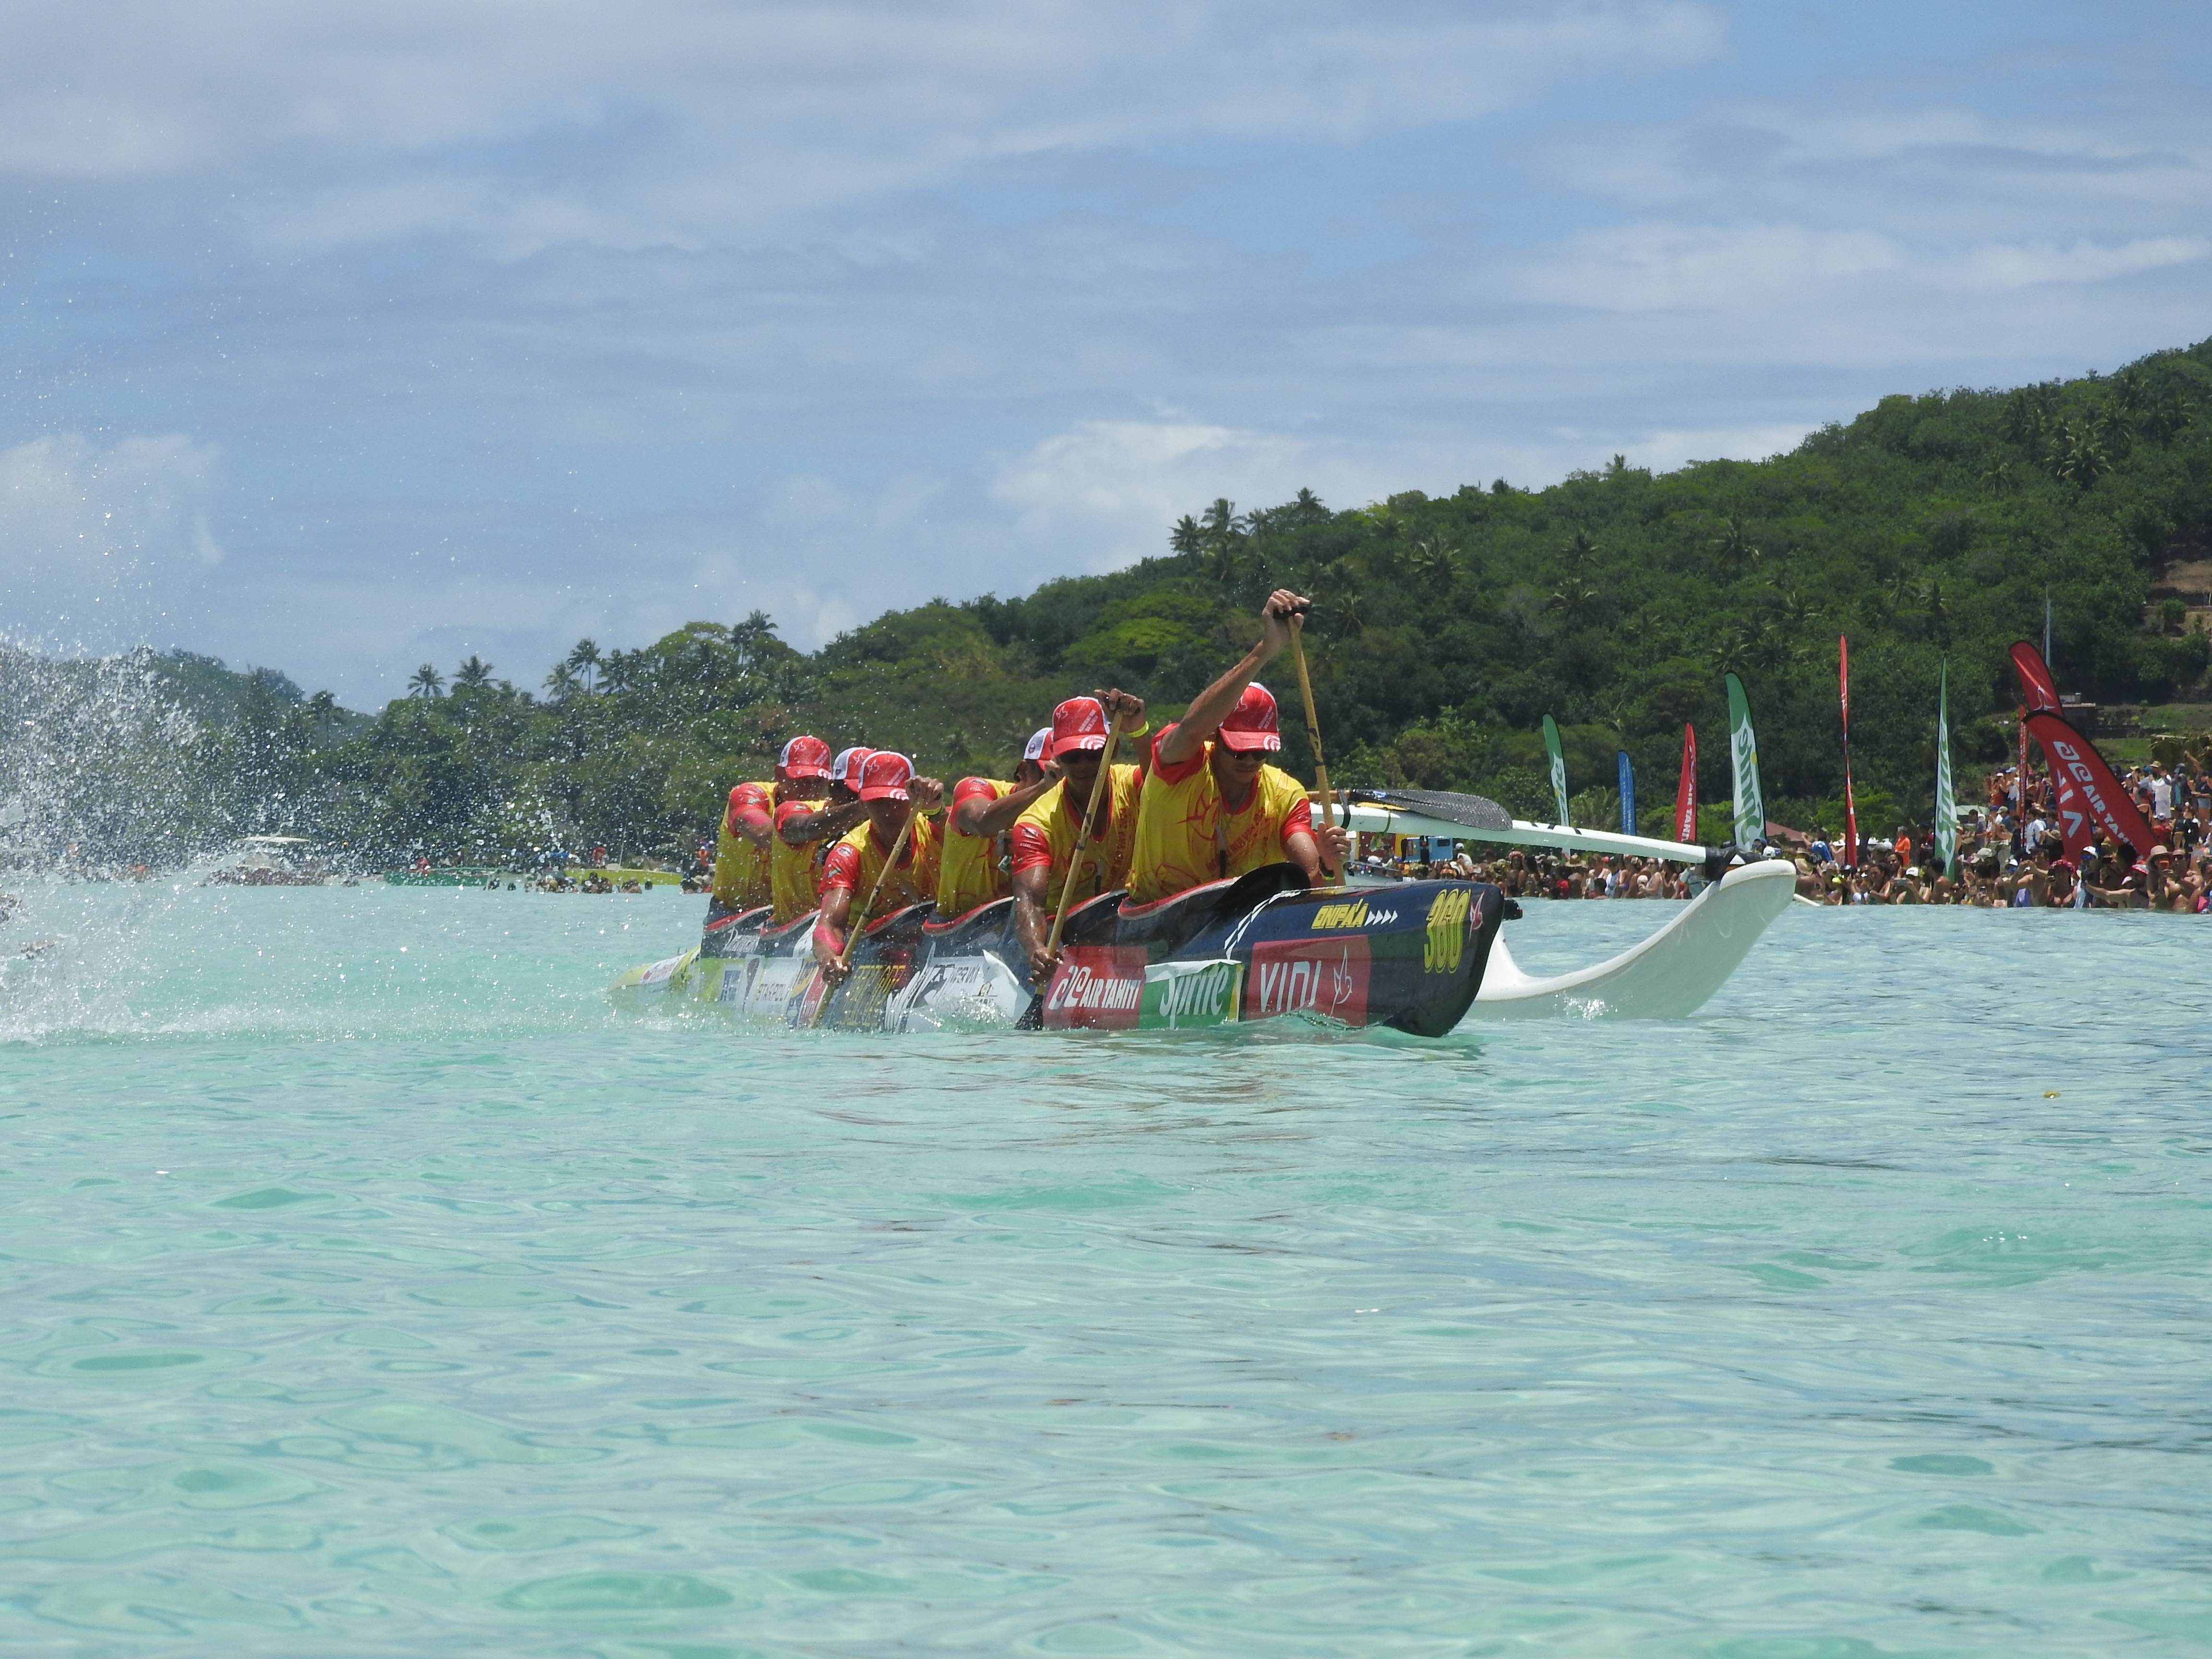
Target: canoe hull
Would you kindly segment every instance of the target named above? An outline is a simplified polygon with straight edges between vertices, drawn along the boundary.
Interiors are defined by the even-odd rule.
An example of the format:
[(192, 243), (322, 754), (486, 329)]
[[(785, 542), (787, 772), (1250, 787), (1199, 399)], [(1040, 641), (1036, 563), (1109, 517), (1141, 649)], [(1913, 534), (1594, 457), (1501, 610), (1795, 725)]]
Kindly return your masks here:
[(924, 904), (875, 922), (854, 950), (852, 977), (826, 995), (811, 953), (811, 917), (780, 929), (764, 927), (765, 912), (726, 919), (698, 949), (624, 974), (613, 988), (617, 1000), (637, 1004), (673, 1000), (795, 1026), (877, 1031), (1000, 1029), (1018, 1024), (1036, 1000), (1045, 1030), (1188, 1030), (1286, 1018), (1338, 1027), (1383, 1026), (1428, 1037), (1448, 1034), (1474, 1000), (1503, 919), (1503, 898), (1492, 885), (1462, 881), (1407, 882), (1384, 894), (1307, 889), (1291, 866), (1278, 866), (1146, 907), (1128, 907), (1117, 893), (1101, 896), (1071, 915), (1060, 963), (1048, 985), (1032, 987), (1013, 933), (1010, 899), (941, 923)]

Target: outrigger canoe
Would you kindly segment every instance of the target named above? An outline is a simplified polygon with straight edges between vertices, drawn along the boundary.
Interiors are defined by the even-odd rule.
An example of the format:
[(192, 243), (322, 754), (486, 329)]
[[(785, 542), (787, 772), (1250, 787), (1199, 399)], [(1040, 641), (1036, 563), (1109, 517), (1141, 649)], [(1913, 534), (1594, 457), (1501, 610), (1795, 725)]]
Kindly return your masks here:
[(1346, 1027), (1376, 1025), (1432, 1037), (1450, 1031), (1472, 1004), (1505, 908), (1496, 887), (1462, 880), (1408, 882), (1385, 893), (1308, 887), (1297, 867), (1284, 863), (1139, 907), (1111, 891), (1070, 912), (1059, 966), (1039, 999), (1014, 935), (1011, 897), (940, 921), (929, 903), (908, 906), (870, 925), (854, 947), (849, 980), (827, 991), (812, 953), (813, 915), (776, 927), (764, 908), (724, 918), (693, 951), (624, 974), (613, 988), (619, 1000), (694, 999), (759, 1019), (832, 1029), (901, 1031), (1015, 1026), (1030, 1017), (1045, 1029), (1188, 1029), (1290, 1016)]
[(828, 990), (813, 958), (811, 915), (778, 927), (764, 908), (714, 921), (697, 948), (623, 974), (611, 990), (621, 1002), (684, 1001), (790, 1026), (886, 1031), (1004, 1028), (1030, 1022), (1049, 1029), (1187, 1029), (1289, 1017), (1344, 1027), (1381, 1026), (1428, 1037), (1446, 1035), (1468, 1016), (1678, 1017), (1695, 1011), (1729, 975), (1792, 894), (1794, 869), (1778, 861), (1726, 867), (1734, 852), (1517, 823), (1480, 797), (1431, 795), (1395, 799), (1376, 793), (1355, 802), (1353, 827), (1548, 845), (1580, 844), (1702, 863), (1714, 879), (1694, 901), (1669, 907), (1667, 924), (1629, 951), (1576, 973), (1541, 978), (1522, 972), (1498, 937), (1510, 906), (1495, 885), (1462, 879), (1413, 880), (1375, 886), (1310, 889), (1295, 866), (1279, 864), (1140, 907), (1109, 892), (1070, 913), (1060, 963), (1047, 986), (1033, 987), (1013, 932), (1011, 898), (941, 920), (927, 902), (890, 913), (862, 931), (848, 981)]

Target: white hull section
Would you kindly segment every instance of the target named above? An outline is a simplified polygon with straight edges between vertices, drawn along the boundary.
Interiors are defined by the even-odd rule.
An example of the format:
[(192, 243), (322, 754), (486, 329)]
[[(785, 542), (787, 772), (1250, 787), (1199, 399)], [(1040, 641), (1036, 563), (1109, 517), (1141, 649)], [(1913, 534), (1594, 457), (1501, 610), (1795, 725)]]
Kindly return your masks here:
[(1530, 976), (1513, 962), (1503, 933), (1494, 945), (1474, 1002), (1464, 1022), (1521, 1018), (1681, 1018), (1698, 1011), (1732, 974), (1771, 922), (1788, 907), (1795, 893), (1796, 866), (1787, 860), (1766, 860), (1735, 868), (1678, 911), (1658, 932), (1614, 957), (1576, 972), (1546, 977)]

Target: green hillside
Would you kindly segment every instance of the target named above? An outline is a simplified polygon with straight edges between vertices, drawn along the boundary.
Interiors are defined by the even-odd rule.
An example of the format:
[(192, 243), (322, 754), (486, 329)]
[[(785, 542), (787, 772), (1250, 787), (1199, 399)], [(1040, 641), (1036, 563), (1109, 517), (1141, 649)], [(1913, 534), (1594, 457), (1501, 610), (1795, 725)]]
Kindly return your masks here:
[[(416, 847), (475, 856), (553, 843), (662, 850), (696, 837), (733, 781), (765, 775), (774, 750), (795, 731), (912, 751), (927, 771), (1008, 773), (1023, 738), (1070, 691), (1119, 684), (1171, 710), (1250, 643), (1259, 601), (1277, 584), (1314, 596), (1310, 653), (1337, 780), (1473, 788), (1547, 817), (1534, 730), (1548, 712), (1565, 728), (1580, 817), (1599, 821), (1618, 746), (1631, 751), (1654, 818), (1671, 799), (1683, 722), (1699, 726), (1706, 799), (1728, 794), (1722, 674), (1739, 672), (1753, 696), (1770, 807), (1778, 817), (1831, 822), (1841, 781), (1835, 678), (1837, 635), (1852, 640), (1854, 768), (1868, 821), (1928, 812), (1937, 665), (1948, 659), (1961, 765), (2001, 756), (2012, 694), (2005, 646), (2040, 633), (2048, 595), (2056, 672), (2064, 689), (2106, 704), (2183, 700), (2205, 688), (2212, 566), (2212, 342), (2148, 356), (2114, 374), (2021, 388), (1899, 396), (1765, 462), (1702, 462), (1665, 474), (1613, 462), (1535, 492), (1499, 481), (1339, 511), (1311, 496), (1248, 512), (1224, 501), (1164, 529), (1162, 555), (1117, 573), (887, 614), (807, 657), (781, 642), (767, 617), (692, 625), (635, 652), (580, 647), (537, 690), (520, 689), (476, 662), (349, 732), (333, 711), (264, 695), (201, 735), (197, 766), (228, 783), (227, 823), (327, 835), (380, 855)], [(1292, 768), (1308, 763), (1287, 663), (1277, 673)]]

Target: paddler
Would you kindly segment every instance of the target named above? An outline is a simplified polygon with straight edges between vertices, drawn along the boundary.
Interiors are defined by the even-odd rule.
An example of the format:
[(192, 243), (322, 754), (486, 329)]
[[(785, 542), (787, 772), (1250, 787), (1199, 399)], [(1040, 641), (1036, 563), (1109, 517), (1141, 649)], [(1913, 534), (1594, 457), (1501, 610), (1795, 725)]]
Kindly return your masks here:
[[(941, 805), (943, 789), (939, 780), (916, 776), (908, 757), (891, 751), (872, 751), (861, 764), (856, 792), (866, 819), (832, 846), (823, 865), (819, 914), (812, 933), (815, 955), (832, 985), (845, 975), (836, 967), (849, 931), (865, 928), (871, 921), (933, 896), (938, 883), (942, 831), (933, 814)], [(896, 865), (890, 862), (895, 847), (899, 854)]]
[[(817, 737), (805, 735), (793, 738), (785, 747), (780, 769), (786, 780), (779, 787), (774, 823), (775, 843), (771, 850), (771, 879), (775, 925), (784, 926), (817, 909), (822, 867), (827, 848), (859, 822), (861, 812), (856, 793), (837, 780), (829, 745)], [(847, 750), (836, 758), (842, 762), (866, 750)]]
[(942, 920), (953, 919), (1012, 892), (1009, 835), (1020, 816), (1058, 777), (1048, 766), (1052, 728), (1047, 726), (1030, 736), (1012, 781), (975, 776), (962, 779), (955, 787), (946, 822), (936, 899), (937, 916)]
[(744, 781), (732, 788), (718, 828), (713, 866), (708, 922), (771, 902), (772, 894), (773, 817), (776, 794), (784, 786), (783, 765), (779, 762), (773, 781)]
[(1266, 759), (1281, 748), (1276, 700), (1254, 677), (1291, 641), (1291, 619), (1310, 603), (1288, 589), (1278, 589), (1263, 607), (1261, 638), (1246, 655), (1189, 704), (1182, 719), (1158, 733), (1139, 800), (1129, 901), (1146, 904), (1197, 886), (1288, 860), (1316, 885), (1334, 878), (1351, 850), (1349, 834), (1338, 825), (1315, 826), (1305, 787)]
[[(1079, 820), (1096, 785), (1111, 721), (1118, 717), (1125, 737), (1141, 738), (1145, 725), (1145, 703), (1133, 696), (1114, 689), (1103, 697), (1080, 696), (1065, 701), (1054, 709), (1050, 751), (1061, 776), (1022, 814), (1013, 826), (1012, 860), (1017, 936), (1037, 985), (1048, 980), (1056, 963), (1046, 948), (1079, 839)], [(1100, 799), (1071, 898), (1075, 903), (1127, 885), (1137, 831), (1137, 804), (1144, 771), (1139, 763), (1115, 763)]]

